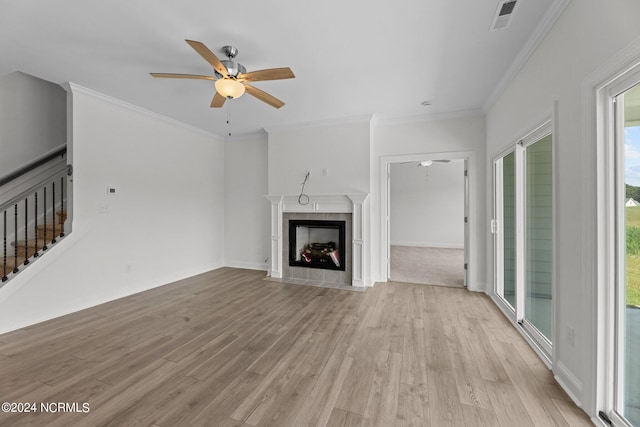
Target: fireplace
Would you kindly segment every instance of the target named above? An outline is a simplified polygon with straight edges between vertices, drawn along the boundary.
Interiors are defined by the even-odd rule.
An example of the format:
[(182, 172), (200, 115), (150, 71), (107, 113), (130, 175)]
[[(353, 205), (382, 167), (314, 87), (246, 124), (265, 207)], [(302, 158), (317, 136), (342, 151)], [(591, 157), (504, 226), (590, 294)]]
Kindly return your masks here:
[[(352, 194), (350, 195), (310, 195), (310, 201), (305, 205), (299, 204), (298, 195), (270, 195), (265, 197), (271, 202), (271, 250), (269, 274), (271, 278), (289, 280), (304, 284), (313, 284), (317, 283), (359, 286), (372, 286), (368, 280), (370, 267), (368, 263), (369, 252), (366, 229), (366, 212), (367, 194)], [(345, 223), (344, 241), (333, 237), (322, 243), (334, 242), (344, 258), (338, 261), (342, 268), (310, 268), (305, 265), (290, 265), (289, 221), (340, 221)]]
[(289, 265), (310, 268), (345, 271), (346, 264), (345, 259), (345, 221), (290, 219), (289, 224)]

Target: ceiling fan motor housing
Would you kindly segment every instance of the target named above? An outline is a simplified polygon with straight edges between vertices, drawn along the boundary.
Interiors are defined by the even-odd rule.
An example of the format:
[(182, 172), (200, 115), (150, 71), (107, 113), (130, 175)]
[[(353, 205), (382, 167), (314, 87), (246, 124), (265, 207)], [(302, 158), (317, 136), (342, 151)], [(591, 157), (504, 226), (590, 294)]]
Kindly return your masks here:
[[(229, 60), (221, 60), (220, 62), (224, 65), (227, 70), (228, 74), (232, 77), (236, 77), (242, 73), (246, 73), (246, 68), (240, 63)], [(214, 70), (215, 76), (218, 78), (222, 78), (223, 76)]]

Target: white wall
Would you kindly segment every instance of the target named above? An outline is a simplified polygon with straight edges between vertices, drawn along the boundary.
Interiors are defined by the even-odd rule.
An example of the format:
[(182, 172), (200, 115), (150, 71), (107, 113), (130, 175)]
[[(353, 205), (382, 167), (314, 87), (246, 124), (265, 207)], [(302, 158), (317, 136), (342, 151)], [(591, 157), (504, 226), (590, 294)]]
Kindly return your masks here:
[[(373, 271), (365, 280), (386, 281), (385, 274), (381, 273), (380, 234), (380, 195), (382, 182), (380, 178), (380, 160), (386, 156), (399, 156), (420, 153), (463, 152), (473, 154), (469, 167), (471, 176), (470, 227), (473, 238), (469, 249), (473, 263), (470, 267), (470, 289), (486, 290), (486, 249), (488, 234), (486, 223), (484, 146), (485, 142), (484, 116), (475, 113), (456, 118), (444, 118), (437, 120), (418, 120), (396, 123), (383, 123), (367, 118), (344, 122), (318, 124), (302, 127), (268, 129), (268, 194), (299, 194), (306, 169), (313, 172), (305, 188), (307, 194), (332, 194), (369, 193), (367, 204), (368, 211), (365, 220), (371, 258), (364, 271)], [(260, 148), (259, 137), (248, 141), (243, 141), (236, 154), (227, 154), (228, 166), (227, 176), (236, 183), (226, 182), (227, 203), (235, 203), (244, 211), (263, 210), (262, 203), (257, 197), (259, 189), (249, 189), (250, 198), (234, 200), (233, 192), (242, 189), (242, 166), (237, 165), (242, 155), (247, 154), (251, 165), (259, 164)], [(242, 231), (239, 224), (227, 223), (226, 258), (229, 265), (247, 265), (257, 267), (256, 263), (262, 263), (258, 249), (251, 255), (242, 250), (235, 239)], [(252, 234), (263, 234), (265, 241), (257, 244), (258, 248), (269, 248), (269, 227), (268, 220), (252, 230)], [(227, 220), (235, 221), (234, 210), (230, 205), (227, 209)], [(321, 175), (324, 168), (328, 168), (328, 176)], [(227, 149), (234, 142), (228, 141)]]
[(449, 163), (435, 162), (429, 167), (417, 167), (417, 162), (405, 163), (392, 163), (391, 168), (390, 197), (390, 239), (392, 245), (445, 248), (464, 248), (464, 160), (453, 160)]
[[(75, 311), (213, 269), (223, 264), (224, 236), (224, 143), (217, 138), (105, 98), (77, 87), (73, 96), (73, 165), (74, 231), (35, 263), (0, 289), (0, 333)], [(117, 194), (113, 196), (106, 195), (106, 186), (116, 186)], [(108, 213), (98, 213), (100, 205), (108, 207)], [(131, 272), (126, 272), (126, 265), (131, 265)]]
[(224, 201), (225, 211), (225, 265), (241, 268), (260, 269), (267, 269), (269, 264), (264, 261), (270, 256), (270, 203), (264, 196), (268, 193), (268, 141), (266, 133), (245, 137), (228, 139), (225, 143), (225, 197)]
[[(311, 175), (305, 187), (305, 194), (326, 195), (369, 193), (369, 163), (370, 145), (369, 118), (344, 123), (322, 124), (298, 128), (269, 130), (268, 144), (269, 184), (269, 194), (299, 194), (307, 170), (311, 170)], [(328, 169), (328, 174), (323, 177), (323, 169)]]
[(372, 176), (371, 212), (372, 248), (372, 268), (375, 281), (387, 281), (386, 270), (380, 237), (382, 233), (381, 212), (381, 195), (386, 185), (386, 171), (381, 171), (381, 161), (386, 158), (401, 162), (411, 156), (421, 154), (465, 152), (470, 153), (469, 166), (470, 203), (469, 220), (471, 240), (469, 249), (469, 288), (473, 290), (486, 290), (486, 247), (489, 234), (486, 217), (486, 167), (484, 159), (485, 155), (485, 120), (483, 115), (471, 113), (448, 118), (418, 120), (402, 122), (383, 122), (376, 124), (373, 132), (372, 167), (376, 169)]
[[(585, 289), (585, 284), (596, 282), (585, 276), (591, 270), (588, 265), (583, 265), (582, 248), (595, 255), (595, 248), (585, 248), (583, 241), (583, 230), (595, 228), (595, 224), (582, 223), (582, 210), (596, 208), (580, 198), (583, 182), (595, 188), (595, 168), (581, 170), (581, 158), (584, 145), (582, 135), (582, 85), (587, 77), (640, 35), (637, 19), (640, 14), (640, 2), (633, 0), (584, 0), (571, 2), (560, 18), (510, 85), (488, 112), (487, 121), (487, 151), (486, 164), (490, 164), (491, 158), (506, 146), (512, 143), (552, 110), (557, 101), (558, 133), (554, 135), (556, 186), (556, 253), (554, 259), (556, 270), (555, 327), (555, 361), (554, 372), (568, 390), (592, 417), (596, 415), (594, 381), (596, 369), (591, 356), (596, 350), (593, 302), (590, 298), (596, 290)], [(493, 283), (492, 271), (493, 259), (490, 240), (485, 248), (489, 254), (487, 266), (490, 282)], [(567, 327), (575, 328), (575, 345), (568, 345)], [(491, 169), (487, 169), (487, 199), (491, 200)], [(487, 204), (487, 214), (490, 215), (491, 204)]]
[(0, 77), (0, 176), (7, 174), (40, 156), (64, 144), (67, 136), (66, 123), (66, 92), (58, 85), (20, 72), (19, 71)]

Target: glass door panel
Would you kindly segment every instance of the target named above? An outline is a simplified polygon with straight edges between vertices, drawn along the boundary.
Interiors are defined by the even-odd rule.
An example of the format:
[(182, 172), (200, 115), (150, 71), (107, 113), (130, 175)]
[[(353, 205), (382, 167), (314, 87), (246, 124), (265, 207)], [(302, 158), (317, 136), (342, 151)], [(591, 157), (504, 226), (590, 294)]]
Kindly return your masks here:
[(619, 238), (618, 249), (618, 282), (616, 286), (616, 397), (616, 411), (631, 425), (640, 426), (640, 248), (640, 88), (639, 84), (616, 97), (616, 144), (618, 156), (618, 234)]
[(515, 153), (511, 152), (495, 161), (495, 203), (496, 219), (493, 226), (496, 237), (496, 292), (501, 297), (515, 310), (516, 302), (516, 256), (515, 233)]
[(552, 294), (553, 260), (552, 239), (553, 229), (552, 136), (548, 135), (525, 148), (525, 207), (524, 230), (525, 265), (524, 300), (525, 306), (524, 315), (526, 320), (551, 342), (552, 338)]

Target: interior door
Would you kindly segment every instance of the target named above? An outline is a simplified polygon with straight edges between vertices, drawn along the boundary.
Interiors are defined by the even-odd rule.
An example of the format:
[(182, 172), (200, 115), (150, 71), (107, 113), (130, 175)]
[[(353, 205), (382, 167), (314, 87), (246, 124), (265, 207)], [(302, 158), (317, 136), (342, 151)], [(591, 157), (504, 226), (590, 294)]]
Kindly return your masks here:
[(469, 220), (469, 184), (468, 163), (468, 159), (464, 159), (464, 286), (468, 288), (469, 276), (469, 226), (470, 228)]
[(391, 242), (391, 226), (390, 222), (391, 208), (391, 190), (390, 186), (391, 182), (391, 164), (386, 162), (386, 190), (387, 198), (385, 218), (386, 224), (386, 239), (387, 243), (386, 248), (386, 272), (387, 278), (389, 281), (391, 274), (391, 252), (390, 248)]

